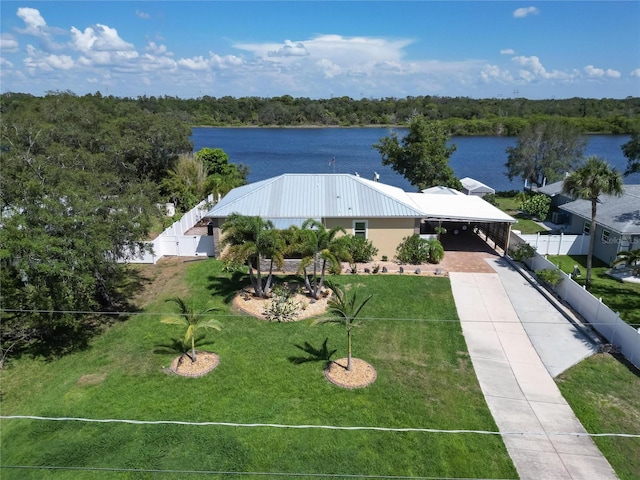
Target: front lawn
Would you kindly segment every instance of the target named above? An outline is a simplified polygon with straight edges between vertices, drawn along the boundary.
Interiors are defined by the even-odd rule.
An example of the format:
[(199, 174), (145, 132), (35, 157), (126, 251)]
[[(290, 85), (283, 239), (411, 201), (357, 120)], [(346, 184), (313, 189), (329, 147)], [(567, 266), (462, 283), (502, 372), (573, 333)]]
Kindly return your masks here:
[[(244, 286), (246, 277), (223, 272), (219, 261), (209, 260), (190, 263), (182, 280), (166, 278), (169, 288), (158, 290), (142, 314), (131, 317), (93, 340), (89, 349), (51, 361), (21, 358), (2, 371), (2, 414), (203, 422), (264, 423), (281, 425), (411, 427), (445, 429), (497, 430), (478, 385), (459, 325), (448, 278), (378, 275), (343, 275), (334, 279), (341, 285), (357, 285), (374, 296), (363, 312), (364, 324), (353, 331), (354, 356), (370, 362), (377, 370), (377, 380), (365, 389), (347, 390), (329, 383), (322, 374), (324, 362), (294, 363), (293, 358), (307, 355), (295, 345), (321, 346), (326, 338), (330, 349), (339, 349), (334, 358), (346, 357), (346, 334), (343, 327), (329, 325), (311, 326), (311, 320), (279, 324), (231, 314), (229, 305), (233, 292)], [(21, 465), (227, 472), (280, 472), (284, 473), (491, 478), (513, 478), (517, 475), (500, 437), (492, 435), (224, 426), (155, 425), (17, 420), (1, 420), (2, 466)], [(209, 332), (200, 348), (220, 355), (220, 366), (202, 378), (182, 378), (162, 371), (176, 355), (163, 352), (161, 345), (182, 333), (178, 327), (159, 323), (159, 318), (172, 307), (163, 301), (175, 291), (185, 291), (202, 305), (212, 298), (221, 309), (222, 332)], [(154, 478), (151, 474), (102, 471), (95, 473), (66, 470), (18, 470), (2, 468), (2, 478)], [(161, 478), (185, 478), (178, 474), (163, 474)], [(206, 478), (229, 478), (209, 474)]]
[[(593, 256), (592, 279), (592, 286), (591, 293), (596, 297), (601, 299), (610, 308), (614, 311), (620, 312), (621, 319), (633, 326), (640, 326), (640, 284), (620, 281), (605, 274), (610, 268), (603, 262)], [(579, 265), (582, 275), (576, 279), (577, 284), (584, 285), (586, 276), (586, 255), (569, 255), (553, 256), (549, 255), (548, 260), (558, 266), (564, 272), (570, 274), (573, 270), (575, 265)]]
[[(615, 433), (640, 434), (640, 371), (631, 365), (618, 360), (606, 353), (590, 357), (561, 375), (557, 380), (560, 390), (585, 428), (592, 433)], [(640, 438), (612, 437), (594, 437), (595, 442), (622, 480), (635, 480), (640, 478)]]

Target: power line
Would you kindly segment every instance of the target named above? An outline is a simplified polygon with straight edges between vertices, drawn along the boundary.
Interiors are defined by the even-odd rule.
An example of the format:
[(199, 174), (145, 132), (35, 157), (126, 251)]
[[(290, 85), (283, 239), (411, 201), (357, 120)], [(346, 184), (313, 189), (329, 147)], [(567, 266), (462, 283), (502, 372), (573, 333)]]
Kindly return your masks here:
[(466, 434), (522, 436), (527, 435), (594, 437), (617, 437), (640, 438), (640, 434), (610, 433), (604, 433), (594, 434), (586, 432), (526, 432), (520, 431), (506, 432), (482, 430), (458, 429), (439, 429), (416, 427), (392, 427), (358, 426), (308, 425), (282, 424), (251, 423), (217, 422), (196, 422), (173, 420), (144, 420), (122, 419), (97, 419), (77, 417), (50, 417), (26, 415), (0, 415), (0, 419), (9, 420), (67, 421), (72, 421), (92, 423), (119, 423), (141, 425), (173, 425), (196, 426), (219, 426), (253, 428), (309, 429), (352, 431), (408, 432), (456, 434)]
[[(276, 476), (306, 478), (351, 478), (374, 479), (405, 480), (472, 480), (470, 477), (448, 477), (402, 476), (380, 475), (352, 474), (308, 473), (278, 472), (253, 472), (231, 471), (189, 470), (149, 469), (118, 468), (112, 467), (83, 467), (61, 466), (50, 466), (4, 465), (0, 465), (0, 468), (14, 469), (57, 470), (80, 471), (113, 472), (176, 474), (222, 475), (245, 476)], [(474, 476), (473, 480), (515, 480), (516, 479), (495, 479), (475, 478)]]
[[(91, 311), (32, 309), (9, 309), (3, 308), (0, 312), (29, 314), (27, 313), (69, 314), (119, 316), (140, 316), (144, 315), (153, 316), (158, 316), (181, 315), (177, 312), (134, 312), (112, 311)], [(437, 323), (461, 323), (461, 319), (438, 319), (416, 318), (390, 317), (358, 317), (362, 320), (375, 321), (407, 321)], [(518, 320), (509, 321), (489, 320), (474, 320), (474, 323), (479, 323), (508, 324), (519, 323), (523, 324), (534, 323), (537, 325), (566, 325), (566, 321), (533, 321), (529, 322), (523, 321), (518, 318)], [(194, 313), (193, 316), (215, 317), (222, 318), (258, 318), (250, 314), (214, 313)], [(608, 325), (605, 323), (595, 322), (591, 322), (587, 325)]]

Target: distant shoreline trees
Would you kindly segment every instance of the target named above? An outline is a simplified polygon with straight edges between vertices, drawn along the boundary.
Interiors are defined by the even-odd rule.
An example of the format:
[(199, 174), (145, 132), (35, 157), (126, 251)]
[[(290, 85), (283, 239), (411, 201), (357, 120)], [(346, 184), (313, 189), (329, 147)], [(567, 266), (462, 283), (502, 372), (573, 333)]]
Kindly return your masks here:
[[(531, 100), (523, 98), (503, 98), (475, 99), (464, 97), (419, 96), (402, 98), (389, 97), (376, 99), (365, 98), (355, 99), (345, 96), (326, 99), (295, 98), (289, 95), (277, 97), (204, 97), (193, 99), (184, 99), (170, 96), (104, 97), (98, 92), (75, 98), (89, 103), (99, 101), (125, 109), (134, 106), (149, 113), (174, 116), (189, 126), (270, 127), (337, 127), (404, 126), (416, 115), (424, 116), (428, 121), (436, 120), (444, 123), (445, 128), (454, 136), (472, 135), (517, 136), (528, 124), (563, 118), (584, 132), (603, 134), (630, 134), (640, 129), (640, 97), (628, 97), (624, 99), (604, 98), (600, 99), (582, 98)], [(21, 102), (39, 98), (28, 94), (6, 93), (1, 96), (1, 112), (13, 108)], [(74, 95), (68, 92), (46, 95)]]

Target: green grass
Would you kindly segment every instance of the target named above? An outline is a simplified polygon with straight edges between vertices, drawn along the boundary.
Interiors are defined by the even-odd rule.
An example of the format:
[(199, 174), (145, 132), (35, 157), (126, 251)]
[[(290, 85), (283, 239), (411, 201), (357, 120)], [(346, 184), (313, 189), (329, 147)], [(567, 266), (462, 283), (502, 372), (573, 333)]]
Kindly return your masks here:
[[(606, 272), (610, 269), (605, 263), (594, 257), (592, 271), (592, 287), (591, 292), (596, 298), (601, 298), (604, 303), (615, 312), (620, 312), (621, 319), (633, 326), (640, 326), (640, 284), (620, 281), (607, 275)], [(572, 273), (575, 264), (580, 265), (581, 276), (576, 279), (577, 283), (584, 285), (586, 274), (586, 255), (571, 255), (553, 256), (549, 255), (548, 259), (566, 273)]]
[[(89, 349), (51, 361), (21, 358), (2, 372), (2, 414), (104, 418), (354, 426), (415, 427), (450, 429), (497, 430), (480, 390), (464, 342), (447, 278), (399, 276), (340, 276), (335, 279), (338, 284), (357, 283), (374, 296), (363, 312), (364, 324), (353, 331), (353, 354), (375, 366), (378, 379), (366, 389), (346, 390), (329, 383), (322, 374), (323, 362), (295, 365), (290, 358), (305, 354), (295, 346), (308, 342), (318, 348), (326, 338), (330, 349), (339, 349), (334, 358), (346, 357), (346, 331), (334, 325), (311, 326), (311, 320), (281, 324), (228, 314), (231, 295), (242, 286), (245, 277), (223, 273), (217, 260), (192, 263), (186, 276), (191, 298), (203, 304), (212, 299), (223, 311), (219, 317), (224, 327), (221, 332), (209, 332), (200, 348), (220, 355), (220, 365), (205, 377), (190, 379), (162, 373), (175, 354), (158, 353), (160, 345), (182, 334), (178, 327), (159, 323), (159, 314), (171, 307), (162, 296), (147, 306), (144, 314), (131, 317), (93, 340)], [(500, 437), (487, 435), (278, 429), (213, 426), (138, 425), (18, 420), (1, 420), (2, 465), (38, 465), (156, 469), (452, 477), (513, 478), (517, 475)], [(59, 470), (1, 470), (2, 478), (183, 478), (180, 474), (94, 473)]]
[[(609, 355), (595, 355), (585, 360), (560, 376), (557, 380), (560, 390), (585, 428), (592, 433), (623, 433), (640, 434), (640, 371), (632, 366), (617, 360)], [(621, 480), (635, 480), (640, 478), (640, 438), (606, 437), (595, 437), (594, 441), (613, 467)]]
[(499, 208), (506, 213), (517, 219), (517, 223), (512, 225), (512, 229), (518, 230), (525, 234), (547, 233), (547, 230), (534, 221), (526, 214), (522, 213), (520, 203), (513, 197), (497, 197), (495, 198), (498, 208)]

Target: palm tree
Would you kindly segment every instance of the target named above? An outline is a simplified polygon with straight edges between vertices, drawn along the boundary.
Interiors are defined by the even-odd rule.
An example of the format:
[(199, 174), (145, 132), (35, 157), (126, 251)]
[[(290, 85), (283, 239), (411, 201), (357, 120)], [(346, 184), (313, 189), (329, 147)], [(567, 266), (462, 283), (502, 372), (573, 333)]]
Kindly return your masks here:
[(634, 249), (636, 250), (631, 250), (619, 252), (616, 259), (612, 265), (623, 265), (631, 267), (633, 275), (640, 276), (640, 249)]
[(620, 196), (623, 192), (623, 182), (621, 174), (604, 159), (592, 155), (586, 159), (583, 165), (568, 175), (563, 182), (562, 192), (570, 194), (574, 198), (579, 198), (591, 201), (591, 222), (587, 260), (587, 268), (585, 286), (587, 290), (591, 290), (591, 274), (593, 251), (595, 242), (596, 222), (597, 205), (600, 195), (604, 194)]
[[(272, 286), (274, 265), (281, 268), (284, 263), (285, 242), (280, 232), (274, 228), (272, 222), (263, 220), (260, 216), (245, 216), (235, 213), (230, 215), (220, 229), (224, 235), (221, 243), (221, 247), (229, 247), (222, 256), (223, 260), (233, 264), (247, 264), (249, 271), (250, 280), (256, 296), (263, 298), (267, 298)], [(261, 265), (263, 259), (270, 259), (269, 273), (267, 279), (263, 280)]]
[(351, 330), (354, 326), (359, 325), (357, 318), (363, 308), (372, 297), (372, 294), (360, 301), (359, 298), (359, 289), (354, 290), (352, 294), (348, 295), (340, 288), (328, 282), (326, 283), (332, 290), (335, 297), (328, 302), (329, 312), (337, 316), (317, 319), (313, 324), (326, 323), (335, 323), (345, 325), (347, 332), (347, 344), (348, 348), (347, 371), (352, 371), (352, 359)]
[(221, 326), (219, 322), (212, 318), (206, 318), (206, 314), (215, 309), (209, 308), (200, 312), (195, 312), (192, 306), (179, 297), (175, 297), (167, 300), (167, 302), (172, 302), (177, 304), (180, 310), (178, 314), (162, 318), (161, 323), (185, 326), (187, 327), (184, 339), (185, 345), (191, 342), (191, 355), (190, 357), (192, 362), (196, 362), (195, 337), (196, 331), (201, 328), (211, 328), (217, 330), (221, 330)]
[[(293, 243), (292, 248), (303, 255), (300, 266), (304, 276), (305, 287), (311, 296), (316, 300), (320, 298), (326, 272), (327, 264), (333, 267), (339, 266), (341, 260), (348, 259), (349, 254), (342, 242), (338, 242), (336, 236), (339, 232), (346, 233), (343, 227), (338, 226), (328, 229), (320, 222), (314, 219), (307, 219), (302, 225), (302, 229), (296, 229), (293, 234)], [(308, 272), (308, 268), (312, 266), (312, 276)], [(321, 262), (320, 274), (318, 277), (318, 266)]]

